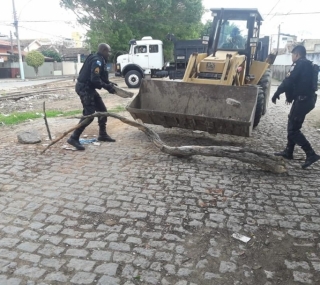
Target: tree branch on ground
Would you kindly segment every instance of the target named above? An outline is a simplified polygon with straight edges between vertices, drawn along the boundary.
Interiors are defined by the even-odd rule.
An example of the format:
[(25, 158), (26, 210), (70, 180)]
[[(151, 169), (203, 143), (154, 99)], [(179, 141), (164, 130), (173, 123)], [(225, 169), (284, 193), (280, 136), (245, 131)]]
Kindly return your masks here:
[(50, 143), (42, 152), (43, 153), (50, 147), (59, 141), (69, 133), (85, 124), (87, 120), (91, 118), (103, 116), (116, 118), (124, 123), (137, 128), (146, 134), (159, 150), (167, 154), (178, 157), (188, 157), (196, 155), (221, 157), (225, 157), (254, 165), (266, 171), (277, 173), (283, 173), (287, 171), (285, 163), (283, 159), (260, 151), (252, 150), (247, 148), (216, 146), (194, 146), (196, 145), (175, 147), (166, 145), (161, 139), (157, 133), (143, 124), (126, 118), (115, 113), (103, 112), (98, 112), (91, 115), (82, 117), (86, 119), (81, 123), (65, 132), (61, 136)]

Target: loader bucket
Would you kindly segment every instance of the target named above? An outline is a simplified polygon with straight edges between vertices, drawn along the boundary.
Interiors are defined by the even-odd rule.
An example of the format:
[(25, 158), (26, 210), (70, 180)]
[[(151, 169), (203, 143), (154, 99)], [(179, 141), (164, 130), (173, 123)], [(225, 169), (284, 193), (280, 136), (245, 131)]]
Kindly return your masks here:
[(220, 133), (247, 137), (251, 136), (258, 91), (258, 87), (254, 86), (232, 86), (205, 84), (191, 83), (171, 81), (153, 80), (143, 80), (141, 84), (139, 92), (132, 102), (128, 104), (127, 109), (134, 119), (139, 119), (144, 123), (148, 124), (161, 125), (168, 128), (175, 127), (209, 132), (210, 133)]

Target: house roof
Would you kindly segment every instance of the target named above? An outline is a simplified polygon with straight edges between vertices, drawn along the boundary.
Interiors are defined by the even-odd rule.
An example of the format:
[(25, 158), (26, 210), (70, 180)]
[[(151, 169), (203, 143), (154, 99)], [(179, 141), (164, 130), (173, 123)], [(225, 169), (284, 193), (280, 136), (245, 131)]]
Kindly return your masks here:
[(59, 46), (58, 49), (60, 53), (63, 57), (73, 56), (79, 54), (89, 55), (90, 53), (87, 49), (83, 48), (68, 48), (64, 46)]
[[(22, 56), (26, 56), (27, 54), (27, 52), (26, 52), (22, 50), (21, 49), (21, 54)], [(20, 53), (16, 50), (15, 49), (13, 53), (17, 55)]]
[(43, 45), (37, 49), (39, 52), (51, 50), (51, 51), (55, 51), (55, 52), (59, 53), (58, 49), (53, 45)]
[(63, 60), (73, 60), (77, 59), (77, 55), (80, 54), (89, 55), (90, 53), (87, 49), (83, 48), (68, 48), (64, 46), (60, 46), (56, 48), (58, 49), (60, 55)]
[[(10, 56), (10, 53), (0, 53), (1, 56)], [(19, 54), (17, 50), (15, 50), (14, 49), (13, 54), (18, 55)], [(22, 51), (21, 50), (21, 55), (24, 56), (27, 54), (26, 52)]]
[(32, 43), (32, 42), (36, 40), (34, 39), (23, 39), (25, 40), (20, 40), (20, 44), (22, 47), (26, 47)]
[[(0, 40), (0, 46), (6, 46), (11, 47), (11, 42), (10, 41)], [(17, 46), (15, 44), (14, 42), (14, 46)]]
[(40, 45), (39, 46), (50, 44), (51, 44), (52, 41), (49, 39), (43, 39), (40, 38), (36, 39), (20, 39), (20, 45), (25, 48), (29, 46), (31, 43), (36, 42)]

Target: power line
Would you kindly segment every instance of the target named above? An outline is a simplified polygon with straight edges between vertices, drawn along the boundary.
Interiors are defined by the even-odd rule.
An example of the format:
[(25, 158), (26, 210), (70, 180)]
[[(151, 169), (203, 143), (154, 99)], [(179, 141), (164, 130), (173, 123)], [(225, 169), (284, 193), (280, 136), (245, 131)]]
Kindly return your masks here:
[(31, 29), (23, 26), (20, 26), (20, 28), (21, 28), (32, 31), (43, 34), (48, 35), (62, 39), (67, 39), (69, 38), (59, 35), (60, 36), (53, 34), (49, 33), (40, 31), (38, 30)]
[[(269, 14), (267, 15), (279, 16), (283, 16), (298, 15), (309, 15), (316, 14), (320, 14), (320, 10), (319, 12), (304, 12), (288, 13), (281, 13)], [(263, 14), (261, 15), (265, 15), (267, 14)]]
[(32, 20), (28, 21), (19, 21), (20, 23), (23, 22), (29, 22), (27, 23), (31, 22), (29, 23), (36, 22), (34, 23), (41, 22), (63, 22), (67, 23), (72, 22), (77, 22), (77, 20)]
[[(19, 23), (32, 23), (45, 22), (43, 23), (49, 22), (47, 23), (54, 22), (65, 22), (63, 23), (77, 22), (77, 20), (25, 20), (23, 21), (19, 21)], [(0, 23), (12, 23), (12, 21), (0, 21)]]
[[(293, 8), (291, 8), (286, 14), (285, 16), (284, 14), (284, 18), (283, 16), (282, 21), (284, 21), (288, 15), (292, 12)], [(299, 3), (299, 5), (302, 1), (303, 0), (300, 0)]]
[(12, 28), (13, 24), (11, 23), (12, 24), (1, 23), (0, 21), (0, 26), (11, 26)]
[(269, 12), (266, 16), (269, 16), (274, 9), (280, 2), (282, 0), (278, 0), (278, 1)]

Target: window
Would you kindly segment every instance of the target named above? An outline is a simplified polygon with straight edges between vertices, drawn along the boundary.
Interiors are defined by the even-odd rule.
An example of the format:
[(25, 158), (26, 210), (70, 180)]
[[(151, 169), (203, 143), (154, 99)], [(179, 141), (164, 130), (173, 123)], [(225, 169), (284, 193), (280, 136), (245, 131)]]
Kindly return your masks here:
[(134, 48), (134, 52), (135, 54), (140, 53), (147, 53), (147, 46), (145, 45), (141, 46), (137, 46)]
[(158, 50), (158, 45), (150, 45), (149, 48), (149, 52), (152, 53), (158, 53), (159, 49)]
[(232, 50), (236, 50), (245, 49), (248, 34), (247, 23), (246, 21), (235, 20), (235, 21), (231, 20), (233, 21), (225, 21), (222, 23), (222, 27), (220, 33), (218, 47), (220, 49)]

